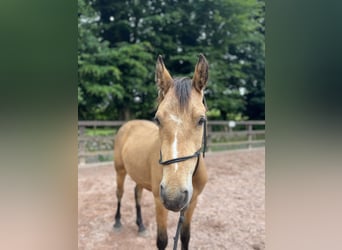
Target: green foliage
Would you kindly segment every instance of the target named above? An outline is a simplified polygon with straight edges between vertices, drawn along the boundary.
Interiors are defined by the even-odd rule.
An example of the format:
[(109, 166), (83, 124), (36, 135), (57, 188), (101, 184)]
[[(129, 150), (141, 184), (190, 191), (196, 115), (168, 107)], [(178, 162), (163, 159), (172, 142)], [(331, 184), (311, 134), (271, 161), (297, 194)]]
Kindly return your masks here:
[(106, 128), (102, 128), (92, 129), (88, 128), (90, 129), (86, 129), (85, 134), (88, 136), (110, 136), (115, 135), (115, 134), (117, 131), (117, 129), (109, 128), (111, 129)]
[[(100, 36), (101, 24), (98, 13), (89, 4), (85, 4), (85, 0), (79, 0), (79, 46), (78, 63), (79, 69), (78, 73), (79, 77), (78, 97), (79, 103), (79, 119), (129, 119), (134, 114), (141, 113), (141, 116), (146, 116), (153, 111), (153, 103), (145, 100), (153, 100), (151, 84), (146, 84), (151, 77), (152, 68), (154, 63), (151, 53), (149, 53), (150, 47), (149, 43), (143, 42), (134, 44), (125, 42), (116, 43), (113, 47)], [(144, 107), (145, 114), (139, 110)]]
[(154, 81), (154, 68), (158, 53), (164, 56), (165, 63), (173, 76), (182, 75), (191, 76), (199, 53), (205, 53), (210, 65), (210, 76), (206, 96), (213, 119), (264, 119), (264, 1), (251, 0), (181, 1), (132, 0), (128, 1), (88, 0), (79, 0), (79, 119), (116, 119), (149, 118), (153, 116), (157, 92)]

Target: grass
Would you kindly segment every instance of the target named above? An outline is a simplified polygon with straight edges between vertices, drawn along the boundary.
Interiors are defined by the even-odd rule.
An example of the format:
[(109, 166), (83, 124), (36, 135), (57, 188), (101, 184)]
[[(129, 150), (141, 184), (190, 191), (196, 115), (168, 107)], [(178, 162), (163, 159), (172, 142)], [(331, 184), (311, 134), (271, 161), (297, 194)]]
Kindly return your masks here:
[(115, 135), (115, 134), (117, 131), (117, 129), (109, 128), (98, 128), (96, 129), (88, 128), (85, 130), (85, 134), (88, 136), (108, 136)]

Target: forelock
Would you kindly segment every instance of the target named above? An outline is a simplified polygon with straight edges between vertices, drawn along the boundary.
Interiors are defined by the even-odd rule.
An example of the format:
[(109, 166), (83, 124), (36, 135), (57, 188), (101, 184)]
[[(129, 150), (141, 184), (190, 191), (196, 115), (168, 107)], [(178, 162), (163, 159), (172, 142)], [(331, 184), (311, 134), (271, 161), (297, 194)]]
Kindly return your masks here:
[(183, 77), (179, 78), (174, 78), (174, 87), (175, 95), (179, 102), (181, 110), (182, 109), (184, 109), (188, 107), (190, 97), (192, 88), (192, 83), (190, 78), (186, 77)]

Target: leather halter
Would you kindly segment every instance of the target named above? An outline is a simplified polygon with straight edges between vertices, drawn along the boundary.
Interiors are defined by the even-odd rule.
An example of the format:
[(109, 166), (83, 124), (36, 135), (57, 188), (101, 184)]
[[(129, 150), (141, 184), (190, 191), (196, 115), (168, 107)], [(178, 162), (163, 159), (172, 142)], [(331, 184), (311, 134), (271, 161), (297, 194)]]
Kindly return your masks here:
[(164, 161), (162, 159), (162, 153), (160, 150), (160, 155), (159, 164), (164, 165), (169, 165), (171, 164), (180, 162), (197, 157), (197, 161), (194, 173), (193, 174), (194, 176), (196, 172), (199, 164), (199, 160), (201, 152), (203, 153), (203, 157), (204, 159), (205, 155), (207, 140), (206, 135), (207, 137), (206, 128), (206, 120), (204, 120), (203, 123), (204, 128), (203, 126), (202, 144), (200, 148), (192, 155), (176, 158)]

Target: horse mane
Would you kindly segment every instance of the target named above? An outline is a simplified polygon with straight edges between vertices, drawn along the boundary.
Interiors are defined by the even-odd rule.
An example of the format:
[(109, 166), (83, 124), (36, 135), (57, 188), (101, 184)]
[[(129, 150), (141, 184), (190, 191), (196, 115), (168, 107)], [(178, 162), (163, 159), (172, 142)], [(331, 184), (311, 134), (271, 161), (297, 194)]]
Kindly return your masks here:
[(183, 110), (188, 107), (188, 105), (192, 88), (192, 81), (190, 78), (186, 77), (177, 77), (179, 78), (174, 78), (174, 88), (175, 94), (178, 100), (180, 105), (180, 109)]

